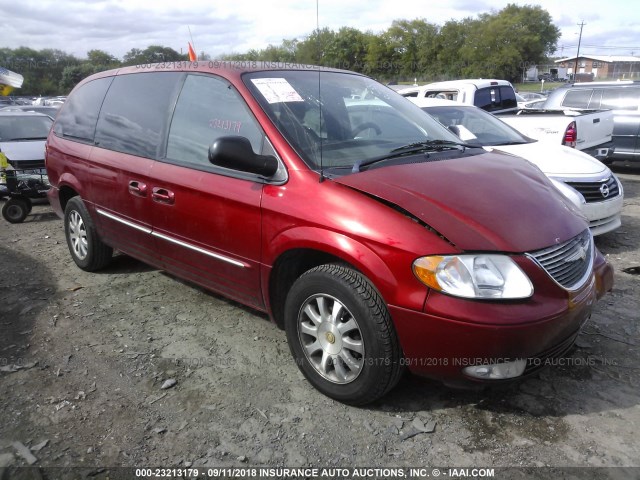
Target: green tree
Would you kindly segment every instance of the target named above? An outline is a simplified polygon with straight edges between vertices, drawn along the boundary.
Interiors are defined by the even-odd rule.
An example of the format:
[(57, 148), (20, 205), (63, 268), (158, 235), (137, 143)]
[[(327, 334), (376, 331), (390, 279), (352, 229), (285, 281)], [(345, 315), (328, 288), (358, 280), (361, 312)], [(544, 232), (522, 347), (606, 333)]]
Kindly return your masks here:
[(94, 49), (87, 52), (87, 57), (90, 64), (112, 68), (121, 64), (120, 60), (115, 57), (107, 52), (100, 50)]
[(369, 39), (367, 45), (367, 52), (365, 56), (365, 67), (363, 73), (376, 78), (392, 79), (396, 79), (399, 73), (398, 64), (395, 60), (394, 50), (386, 38), (381, 35), (372, 35)]
[(137, 48), (133, 48), (123, 56), (123, 65), (133, 65), (153, 63), (158, 63), (188, 60), (188, 54), (181, 54), (169, 47), (165, 47), (157, 45), (152, 45), (143, 50)]
[(14, 49), (5, 48), (0, 50), (0, 65), (22, 75), (24, 79), (21, 89), (15, 91), (16, 95), (38, 96), (43, 95), (54, 95), (59, 93), (59, 81), (66, 66), (79, 64), (80, 60), (60, 50), (52, 49), (35, 50), (27, 47), (21, 47)]
[(520, 6), (510, 4), (497, 13), (479, 15), (478, 19), (467, 23), (467, 34), (465, 44), (459, 49), (459, 54), (465, 65), (462, 70), (463, 75), (468, 76), (496, 77), (512, 80), (518, 78), (521, 71), (521, 65), (525, 62), (532, 64), (543, 62), (554, 50), (560, 35), (559, 29), (552, 24), (550, 14), (539, 6)]
[(447, 22), (440, 28), (437, 40), (437, 45), (431, 80), (447, 80), (451, 79), (462, 78), (463, 74), (463, 69), (467, 64), (460, 56), (460, 51), (469, 41), (469, 34), (474, 20), (471, 18), (467, 18), (461, 21), (456, 21), (452, 20)]
[(368, 43), (368, 35), (354, 28), (348, 27), (343, 27), (331, 37), (325, 47), (326, 59), (324, 64), (327, 66), (363, 72)]
[(102, 66), (86, 62), (79, 65), (65, 67), (62, 74), (59, 84), (60, 89), (65, 93), (69, 93), (75, 86), (78, 83), (85, 78), (93, 74), (104, 70)]
[(398, 69), (402, 74), (411, 76), (423, 71), (431, 66), (435, 63), (436, 55), (436, 41), (438, 33), (437, 26), (430, 24), (423, 19), (417, 19), (413, 20), (394, 20), (390, 28), (385, 32), (384, 37), (390, 45), (393, 50), (393, 54), (394, 60), (400, 63)]
[(299, 63), (317, 65), (330, 66), (333, 62), (335, 65), (335, 58), (332, 58), (332, 47), (336, 33), (326, 27), (320, 30), (315, 30), (303, 40), (297, 44), (296, 53), (296, 61)]

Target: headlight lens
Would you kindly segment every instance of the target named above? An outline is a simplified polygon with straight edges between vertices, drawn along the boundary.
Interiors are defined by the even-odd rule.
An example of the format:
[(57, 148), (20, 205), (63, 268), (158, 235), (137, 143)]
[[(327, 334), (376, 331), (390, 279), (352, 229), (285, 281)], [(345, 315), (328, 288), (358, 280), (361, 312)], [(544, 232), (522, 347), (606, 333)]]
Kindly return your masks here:
[(413, 270), (418, 279), (431, 288), (451, 295), (465, 298), (486, 299), (508, 299), (529, 298), (533, 293), (533, 287), (530, 280), (512, 259), (505, 255), (492, 255), (478, 254), (476, 255), (439, 256), (428, 256), (417, 259), (413, 264)]

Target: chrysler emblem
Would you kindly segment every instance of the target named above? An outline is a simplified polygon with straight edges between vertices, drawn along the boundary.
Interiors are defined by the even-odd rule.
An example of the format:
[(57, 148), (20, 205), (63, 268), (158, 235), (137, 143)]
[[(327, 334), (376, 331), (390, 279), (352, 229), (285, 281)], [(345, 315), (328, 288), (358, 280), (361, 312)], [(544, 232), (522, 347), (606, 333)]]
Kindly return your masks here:
[(568, 262), (574, 262), (579, 260), (583, 261), (586, 259), (588, 248), (589, 248), (587, 243), (583, 245), (579, 245), (576, 247), (576, 251), (571, 255), (566, 258), (567, 263)]
[(607, 184), (602, 184), (599, 190), (603, 197), (606, 198), (608, 197), (610, 192)]

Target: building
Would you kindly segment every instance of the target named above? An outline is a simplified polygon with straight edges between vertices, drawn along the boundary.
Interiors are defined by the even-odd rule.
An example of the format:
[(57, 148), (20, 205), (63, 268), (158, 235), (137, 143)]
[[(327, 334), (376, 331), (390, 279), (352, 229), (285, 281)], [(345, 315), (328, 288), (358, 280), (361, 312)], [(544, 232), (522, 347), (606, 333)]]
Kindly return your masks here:
[[(592, 80), (603, 80), (607, 79), (616, 80), (629, 80), (640, 79), (640, 57), (636, 56), (626, 56), (612, 55), (608, 56), (592, 55), (585, 55), (577, 58), (577, 70), (578, 74), (585, 74), (582, 78), (588, 78), (592, 75)], [(568, 75), (572, 76), (576, 66), (576, 57), (558, 59), (554, 63), (561, 68), (566, 68)]]

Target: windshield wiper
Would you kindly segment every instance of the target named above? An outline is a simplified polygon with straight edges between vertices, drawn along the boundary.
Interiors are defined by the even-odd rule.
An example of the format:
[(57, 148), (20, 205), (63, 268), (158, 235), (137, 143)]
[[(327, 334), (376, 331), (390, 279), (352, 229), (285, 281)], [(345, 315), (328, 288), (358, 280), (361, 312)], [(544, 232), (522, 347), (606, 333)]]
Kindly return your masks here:
[(463, 151), (467, 148), (477, 148), (478, 146), (464, 143), (446, 140), (431, 140), (427, 141), (417, 142), (405, 145), (392, 149), (389, 153), (382, 156), (356, 162), (353, 166), (352, 173), (360, 172), (362, 167), (366, 167), (379, 162), (407, 155), (410, 155), (422, 152), (435, 151), (441, 151), (445, 149), (459, 148), (461, 147)]
[(395, 148), (389, 153), (402, 152), (409, 152), (410, 153), (428, 150), (432, 151), (434, 150), (438, 151), (447, 148), (463, 147), (463, 149), (476, 147), (476, 146), (460, 142), (436, 139), (438, 140), (432, 140), (412, 143)]

